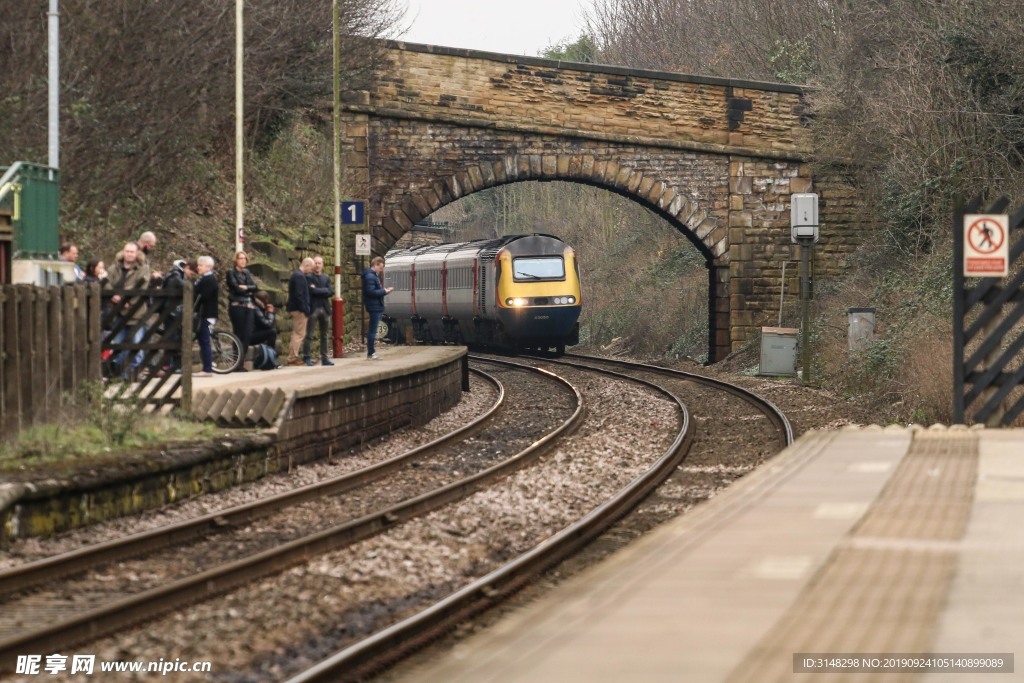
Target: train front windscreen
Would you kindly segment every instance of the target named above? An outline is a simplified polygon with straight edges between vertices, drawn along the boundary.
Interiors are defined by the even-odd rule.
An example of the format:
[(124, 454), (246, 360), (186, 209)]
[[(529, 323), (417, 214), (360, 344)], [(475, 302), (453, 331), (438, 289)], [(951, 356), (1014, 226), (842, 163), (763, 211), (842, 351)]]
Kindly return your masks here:
[(565, 276), (564, 262), (562, 257), (522, 257), (513, 259), (513, 277), (515, 281), (552, 280), (563, 280)]

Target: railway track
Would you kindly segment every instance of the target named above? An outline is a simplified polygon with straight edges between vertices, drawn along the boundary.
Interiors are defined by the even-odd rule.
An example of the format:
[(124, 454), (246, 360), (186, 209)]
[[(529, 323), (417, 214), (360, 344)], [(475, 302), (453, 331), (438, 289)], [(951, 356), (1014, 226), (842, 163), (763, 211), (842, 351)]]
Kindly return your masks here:
[[(571, 430), (583, 416), (578, 393), (563, 380), (548, 372), (520, 368), (558, 386), (550, 391), (570, 398), (562, 419), (540, 419), (551, 426), (510, 441), (505, 386), (490, 374), (475, 371), (497, 387), (498, 397), (491, 409), (468, 425), (430, 443), (367, 468), (283, 494), (144, 533), (19, 566), (0, 573), (0, 665), (10, 665), (18, 653), (47, 652), (116, 631), (165, 612), (201, 601), (263, 576), (283, 570), (314, 555), (348, 545), (466, 495), (545, 452), (558, 436)], [(233, 546), (223, 538), (233, 531), (246, 536), (252, 523), (310, 503), (337, 501), (340, 496), (383, 482), (403, 471), (418, 479), (443, 480), (430, 490), (419, 490), (389, 505), (380, 506), (314, 533), (292, 534), (289, 541), (270, 533), (270, 543), (239, 558), (209, 563), (206, 551), (197, 544)], [(483, 458), (475, 457), (476, 471), (465, 475), (453, 468), (468, 469), (466, 454), (478, 449), (489, 429), (494, 432), (488, 441), (503, 444)], [(202, 560), (198, 569), (169, 579), (164, 570), (168, 564), (180, 565), (182, 553)], [(386, 483), (362, 497), (386, 501)], [(423, 471), (441, 472), (442, 477), (422, 477)], [(120, 563), (115, 572), (101, 573), (114, 562)], [(124, 560), (132, 560), (134, 569), (126, 570)], [(526, 400), (521, 391), (517, 401)]]
[(731, 383), (702, 375), (643, 363), (578, 354), (566, 354), (564, 358), (577, 362), (617, 367), (639, 376), (650, 375), (672, 378), (723, 391), (757, 408), (775, 428), (780, 448), (785, 448), (792, 444), (794, 439), (793, 429), (788, 419), (779, 408), (769, 401), (748, 390)]
[[(573, 355), (569, 360), (531, 359), (544, 364), (574, 367), (644, 383), (677, 401), (684, 416), (681, 429), (669, 447), (646, 471), (588, 514), (566, 527), (526, 553), (414, 615), (338, 652), (290, 679), (289, 683), (306, 683), (316, 681), (352, 680), (385, 667), (399, 658), (401, 653), (410, 651), (437, 638), (455, 624), (494, 605), (547, 569), (584, 548), (635, 507), (672, 473), (697, 439), (697, 430), (685, 405), (674, 392), (641, 376), (668, 378), (704, 389), (726, 393), (754, 407), (771, 425), (772, 436), (780, 449), (793, 443), (792, 429), (785, 415), (773, 404), (738, 386), (704, 376), (630, 362)], [(624, 372), (614, 372), (601, 365), (616, 367)]]
[(278, 511), (326, 496), (338, 495), (359, 486), (364, 485), (417, 459), (472, 434), (493, 417), (505, 403), (505, 390), (496, 379), (480, 371), (474, 372), (497, 390), (496, 400), (486, 412), (466, 425), (417, 448), (363, 469), (242, 505), (101, 543), (0, 571), (0, 599), (10, 595), (106, 564), (156, 551), (166, 547), (182, 544), (230, 528), (237, 528)]
[[(251, 574), (226, 569), (223, 563), (212, 569), (228, 573), (215, 579), (200, 572), (179, 580), (195, 581), (195, 592), (173, 590), (169, 604), (157, 593), (144, 598), (138, 607), (105, 601), (101, 608), (63, 620), (72, 626), (45, 634), (40, 630), (0, 644), (1, 663), (13, 661), (9, 653), (52, 652), (73, 642), (96, 638), (102, 632), (120, 631), (96, 643), (97, 649), (113, 648), (139, 656), (175, 651), (187, 656), (180, 643), (196, 644), (195, 659), (228, 660), (214, 655), (215, 649), (239, 650), (238, 646), (229, 647), (250, 625), (271, 623), (265, 613), (288, 612), (294, 604), (324, 590), (293, 626), (262, 626), (259, 634), (282, 631), (283, 642), (297, 643), (286, 648), (297, 661), (322, 661), (318, 666), (299, 674), (294, 680), (337, 680), (377, 668), (410, 647), (436, 637), (467, 616), (480, 611), (534, 580), (544, 569), (575, 553), (632, 509), (678, 468), (680, 460), (708, 429), (702, 418), (692, 419), (677, 396), (705, 384), (691, 377), (669, 377), (653, 370), (595, 368), (599, 361), (592, 359), (573, 366), (551, 364), (545, 376), (567, 375), (578, 388), (571, 390), (579, 402), (573, 410), (574, 423), (528, 437), (525, 451), (535, 450), (525, 457), (505, 457), (473, 475), (481, 478), (475, 487), (461, 480), (450, 483), (449, 500), (426, 506), (414, 496), (403, 501), (404, 509), (377, 509), (363, 516), (369, 525), (365, 536), (353, 535), (342, 541), (319, 540), (320, 532), (293, 540), (292, 558), (275, 560)], [(361, 584), (360, 573), (386, 561), (385, 555), (395, 542), (380, 543), (402, 529), (420, 527), (455, 535), (464, 545), (473, 543), (467, 527), (484, 525), (485, 512), (476, 512), (477, 499), (509, 490), (527, 490), (527, 498), (537, 497), (540, 508), (547, 509), (539, 490), (572, 469), (572, 478), (591, 476), (589, 469), (573, 470), (585, 458), (583, 451), (606, 447), (602, 430), (618, 431), (616, 438), (632, 441), (647, 438), (614, 426), (614, 408), (627, 385), (635, 387), (631, 412), (662, 416), (641, 426), (641, 433), (665, 429), (658, 452), (651, 449), (650, 461), (613, 487), (602, 490), (582, 512), (549, 532), (522, 531), (523, 540), (508, 544), (511, 556), (466, 561), (464, 568), (448, 567), (452, 588), (442, 581), (413, 590), (404, 598), (396, 587), (396, 597), (354, 598), (355, 602), (338, 601), (335, 597)], [(268, 661), (241, 661), (227, 664), (239, 680), (284, 679), (300, 667)], [(519, 401), (539, 407), (550, 422), (552, 390), (531, 386), (526, 392), (506, 393), (502, 410), (495, 406), (490, 412), (500, 412)], [(406, 469), (418, 480), (439, 469), (462, 472), (471, 458), (453, 458), (445, 465), (420, 459)], [(213, 539), (224, 539), (235, 526), (244, 531), (252, 524), (242, 515), (234, 523), (210, 514), (199, 537), (214, 533)], [(486, 427), (473, 427), (476, 457), (496, 443), (508, 441), (509, 424), (522, 426), (527, 417), (509, 417), (486, 448), (480, 449)], [(474, 358), (474, 366), (484, 366), (497, 377), (528, 372), (518, 364), (493, 358)], [(123, 630), (129, 625), (173, 609), (179, 610), (177, 616), (131, 632)], [(214, 623), (213, 615), (220, 620), (209, 634), (175, 638), (174, 630)], [(609, 391), (616, 399), (602, 398), (592, 378), (597, 373), (617, 388)], [(40, 595), (25, 584), (0, 604), (6, 615), (12, 597)], [(161, 550), (121, 551), (117, 572), (124, 570), (124, 559)], [(319, 625), (322, 619), (336, 619), (347, 626), (325, 628)], [(509, 532), (485, 527), (484, 536), (494, 539)], [(420, 550), (402, 550), (406, 565)], [(285, 574), (261, 581), (257, 578), (280, 573), (284, 567), (294, 567)], [(352, 497), (351, 489), (341, 496), (336, 490), (327, 498)], [(533, 483), (519, 483), (520, 475), (534, 476)], [(381, 609), (382, 604), (402, 604), (402, 609)], [(256, 554), (278, 553), (280, 548), (272, 543), (272, 548)], [(530, 463), (537, 463), (518, 474), (508, 474)], [(787, 437), (774, 436), (776, 450)], [(669, 404), (676, 405), (676, 418), (670, 418)], [(656, 410), (649, 408), (656, 401), (667, 407)], [(572, 432), (572, 438), (557, 438), (552, 431), (564, 436)], [(60, 577), (79, 573), (60, 570)], [(23, 605), (32, 614), (31, 600)], [(549, 364), (550, 358), (530, 362)], [(604, 457), (615, 457), (613, 448)], [(212, 602), (211, 596), (227, 593)], [(542, 450), (550, 454), (540, 460)], [(395, 580), (382, 579), (386, 586)], [(672, 433), (666, 429), (675, 421)], [(499, 485), (492, 482), (506, 476)], [(468, 578), (456, 581), (461, 573)], [(255, 520), (269, 515), (256, 514)], [(326, 603), (318, 610), (316, 602)]]

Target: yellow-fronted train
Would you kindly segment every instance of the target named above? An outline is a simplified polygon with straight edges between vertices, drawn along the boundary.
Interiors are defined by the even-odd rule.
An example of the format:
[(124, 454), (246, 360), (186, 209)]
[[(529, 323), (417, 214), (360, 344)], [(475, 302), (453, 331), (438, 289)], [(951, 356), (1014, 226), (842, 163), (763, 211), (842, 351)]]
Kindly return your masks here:
[(384, 286), (395, 288), (386, 300), (385, 329), (378, 335), (396, 342), (402, 339), (409, 326), (417, 342), (464, 344), (474, 347), (516, 351), (536, 349), (564, 353), (565, 347), (578, 343), (581, 305), (580, 275), (575, 250), (559, 239), (550, 235), (532, 234), (461, 243), (416, 247), (388, 252), (384, 274)]

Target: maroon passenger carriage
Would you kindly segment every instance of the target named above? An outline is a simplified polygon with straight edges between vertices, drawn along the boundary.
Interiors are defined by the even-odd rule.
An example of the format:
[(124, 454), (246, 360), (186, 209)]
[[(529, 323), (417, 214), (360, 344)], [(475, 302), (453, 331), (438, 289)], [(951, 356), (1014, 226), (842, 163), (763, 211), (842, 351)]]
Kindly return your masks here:
[(383, 285), (395, 288), (387, 298), (386, 333), (379, 336), (395, 341), (400, 339), (407, 325), (411, 326), (416, 341), (423, 343), (450, 343), (511, 350), (552, 349), (563, 354), (566, 346), (578, 343), (581, 297), (579, 271), (575, 251), (560, 239), (548, 235), (535, 234), (513, 236), (463, 243), (416, 247), (388, 252)]

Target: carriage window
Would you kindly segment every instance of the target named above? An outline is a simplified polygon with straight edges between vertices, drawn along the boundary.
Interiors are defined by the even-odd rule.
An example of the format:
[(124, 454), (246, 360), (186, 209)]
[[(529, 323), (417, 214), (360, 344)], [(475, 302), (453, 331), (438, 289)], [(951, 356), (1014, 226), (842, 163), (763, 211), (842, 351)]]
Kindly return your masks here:
[(456, 267), (448, 269), (447, 284), (449, 289), (468, 289), (472, 287), (471, 277), (471, 273), (469, 269), (465, 267)]
[(513, 258), (513, 275), (515, 281), (550, 280), (565, 280), (565, 274), (563, 258), (559, 256), (555, 257)]

